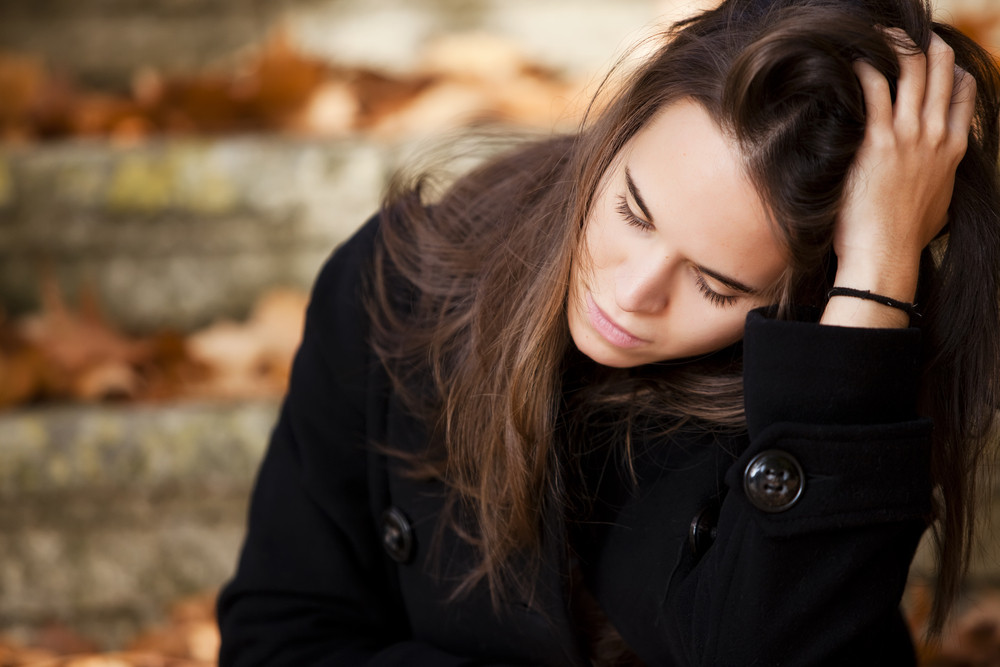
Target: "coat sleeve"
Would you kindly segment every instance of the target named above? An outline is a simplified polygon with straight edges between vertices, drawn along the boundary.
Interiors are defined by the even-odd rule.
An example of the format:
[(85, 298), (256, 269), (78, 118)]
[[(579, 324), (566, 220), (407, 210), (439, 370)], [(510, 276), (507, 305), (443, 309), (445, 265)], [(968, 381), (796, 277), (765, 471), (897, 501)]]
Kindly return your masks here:
[(374, 219), (335, 253), (322, 270), (314, 288), (302, 341), (293, 366), (289, 390), (255, 484), (245, 539), (236, 574), (220, 594), (218, 617), (222, 638), (220, 666), (247, 667), (258, 665), (470, 665), (474, 662), (411, 639), (402, 603), (378, 537), (378, 526), (369, 506), (369, 455), (366, 431), (372, 361), (361, 288), (377, 231)]
[[(920, 334), (917, 329), (891, 330), (857, 329), (772, 320), (755, 311), (748, 318), (744, 346), (744, 378), (750, 446), (726, 473), (727, 492), (720, 508), (716, 540), (699, 560), (689, 554), (672, 580), (667, 611), (679, 663), (694, 665), (885, 665), (914, 664), (913, 646), (898, 607), (913, 555), (931, 510), (930, 422), (916, 415), (916, 394), (919, 383)], [(777, 453), (798, 464), (791, 477), (801, 476), (801, 493), (787, 508), (777, 511), (760, 500), (768, 490), (747, 480), (749, 463)], [(769, 482), (782, 492), (780, 475)]]

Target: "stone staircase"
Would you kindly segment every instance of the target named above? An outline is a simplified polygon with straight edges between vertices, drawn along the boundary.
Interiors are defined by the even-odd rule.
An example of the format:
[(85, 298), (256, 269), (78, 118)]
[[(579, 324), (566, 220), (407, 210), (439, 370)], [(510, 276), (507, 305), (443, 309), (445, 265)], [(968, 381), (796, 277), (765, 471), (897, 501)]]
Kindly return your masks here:
[[(0, 304), (9, 314), (36, 308), (40, 277), (52, 274), (70, 295), (86, 284), (96, 289), (111, 318), (129, 331), (191, 330), (219, 317), (241, 317), (264, 289), (280, 284), (307, 288), (329, 251), (374, 211), (388, 174), (413, 152), (411, 142), (378, 143), (358, 138), (323, 140), (267, 136), (157, 140), (126, 148), (82, 140), (0, 148)], [(68, 623), (109, 646), (116, 646), (178, 596), (217, 588), (232, 571), (243, 531), (247, 495), (277, 409), (276, 400), (228, 404), (44, 406), (0, 414), (0, 630), (24, 637), (51, 620)], [(44, 55), (54, 66), (72, 70), (84, 80), (125, 88), (138, 62), (175, 72), (226, 61), (282, 26), (301, 49), (334, 62), (405, 71), (422, 42), (445, 31), (487, 31), (511, 39), (540, 64), (584, 78), (596, 75), (657, 16), (693, 2), (566, 0), (170, 0), (43, 0), (0, 3), (0, 45)], [(1000, 583), (1000, 547), (995, 540), (973, 569), (973, 582)], [(1000, 491), (990, 533), (1000, 536)], [(915, 568), (926, 572), (930, 559), (922, 554)]]
[[(127, 331), (192, 330), (220, 317), (242, 318), (263, 290), (280, 285), (308, 289), (324, 257), (374, 211), (387, 178), (424, 140), (309, 139), (284, 136), (240, 136), (154, 140), (124, 147), (90, 139), (0, 146), (0, 305), (9, 316), (37, 308), (41, 280), (54, 277), (70, 300), (83, 288), (95, 290), (110, 319)], [(278, 407), (276, 401), (139, 405), (39, 406), (0, 414), (0, 631), (28, 641), (37, 629), (53, 622), (65, 623), (109, 647), (121, 646), (139, 627), (154, 621), (177, 596), (217, 589), (232, 571), (244, 529), (247, 496)], [(96, 0), (44, 0), (30, 3), (0, 2), (0, 46), (44, 57), (49, 67), (111, 90), (126, 90), (136, 69), (146, 66), (165, 72), (184, 72), (230, 63), (281, 28), (299, 50), (336, 64), (407, 73), (425, 41), (448, 31), (487, 32), (509, 39), (541, 65), (575, 76), (594, 76), (663, 8), (655, 0), (591, 1), (523, 0)]]

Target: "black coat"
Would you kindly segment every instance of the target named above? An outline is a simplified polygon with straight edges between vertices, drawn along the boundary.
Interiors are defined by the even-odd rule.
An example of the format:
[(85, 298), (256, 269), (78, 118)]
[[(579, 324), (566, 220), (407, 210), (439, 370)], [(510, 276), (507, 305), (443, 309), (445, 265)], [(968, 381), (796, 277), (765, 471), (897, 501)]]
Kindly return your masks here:
[[(610, 482), (598, 506), (601, 520), (581, 532), (576, 549), (588, 589), (631, 648), (649, 665), (888, 665), (913, 663), (912, 645), (898, 609), (908, 567), (930, 510), (929, 422), (915, 415), (920, 340), (917, 330), (866, 330), (777, 321), (755, 312), (748, 317), (744, 339), (745, 391), (749, 436), (732, 440), (676, 433), (669, 441), (644, 443), (637, 461), (638, 488)], [(361, 297), (362, 276), (368, 269), (378, 222), (372, 221), (331, 257), (316, 283), (288, 394), (257, 479), (239, 568), (220, 596), (221, 665), (355, 665), (588, 664), (568, 611), (565, 530), (552, 530), (544, 546), (547, 556), (535, 600), (508, 602), (498, 615), (480, 590), (456, 602), (447, 601), (456, 577), (473, 562), (473, 551), (449, 531), (443, 532), (435, 568), (428, 559), (443, 496), (442, 487), (401, 476), (401, 464), (373, 452), (370, 441), (416, 452), (425, 444), (422, 428), (403, 412), (367, 342), (368, 325)]]

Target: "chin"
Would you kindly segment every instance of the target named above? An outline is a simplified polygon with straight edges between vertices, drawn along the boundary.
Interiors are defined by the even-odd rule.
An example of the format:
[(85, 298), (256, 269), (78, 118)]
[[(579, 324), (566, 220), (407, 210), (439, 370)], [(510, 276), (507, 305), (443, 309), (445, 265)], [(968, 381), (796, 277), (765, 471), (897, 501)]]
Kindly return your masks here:
[(585, 340), (582, 345), (574, 337), (574, 344), (580, 352), (598, 364), (614, 368), (628, 368), (642, 365), (649, 362), (627, 354), (599, 341)]

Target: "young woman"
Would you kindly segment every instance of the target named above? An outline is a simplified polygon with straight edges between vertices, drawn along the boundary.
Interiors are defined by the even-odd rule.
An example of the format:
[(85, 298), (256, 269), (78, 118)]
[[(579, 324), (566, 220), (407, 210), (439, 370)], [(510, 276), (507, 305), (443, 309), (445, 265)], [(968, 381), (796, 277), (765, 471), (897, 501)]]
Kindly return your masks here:
[(676, 27), (576, 134), (525, 145), (472, 171), (430, 201), (418, 185), (396, 188), (379, 214), (332, 256), (317, 281), (288, 396), (256, 484), (240, 568), (219, 599), (223, 665), (629, 665), (896, 665), (914, 661), (912, 644), (898, 606), (916, 544), (931, 522), (941, 539), (936, 622), (944, 619), (968, 556), (976, 472), (1000, 400), (1000, 194), (998, 190), (998, 73), (987, 54), (952, 28), (934, 23), (921, 0), (730, 0)]

